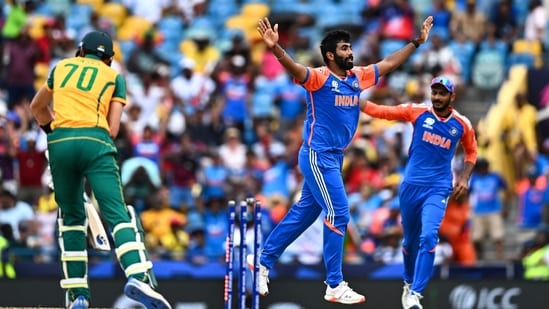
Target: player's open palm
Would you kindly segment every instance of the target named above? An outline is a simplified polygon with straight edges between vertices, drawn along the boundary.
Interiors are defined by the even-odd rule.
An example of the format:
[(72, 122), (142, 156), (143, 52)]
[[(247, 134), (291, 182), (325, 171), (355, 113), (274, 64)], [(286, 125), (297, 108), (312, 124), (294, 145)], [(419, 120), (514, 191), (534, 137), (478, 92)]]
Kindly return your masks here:
[(421, 44), (427, 41), (430, 31), (433, 25), (433, 18), (432, 16), (428, 16), (424, 21), (422, 25), (418, 39), (417, 38), (418, 42), (419, 43)]
[(257, 29), (261, 35), (263, 40), (269, 49), (270, 48), (274, 48), (276, 44), (277, 44), (279, 39), (278, 28), (278, 24), (275, 24), (273, 28), (270, 23), (270, 22), (267, 17), (264, 18), (259, 20), (258, 24)]

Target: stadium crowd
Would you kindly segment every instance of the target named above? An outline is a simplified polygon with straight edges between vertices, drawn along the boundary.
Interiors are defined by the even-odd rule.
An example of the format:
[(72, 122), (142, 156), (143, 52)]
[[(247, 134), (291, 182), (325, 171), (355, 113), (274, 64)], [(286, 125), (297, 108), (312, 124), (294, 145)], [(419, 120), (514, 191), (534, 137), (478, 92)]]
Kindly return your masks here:
[[(126, 201), (137, 208), (147, 234), (146, 241), (155, 259), (172, 259), (200, 263), (224, 259), (227, 228), (226, 202), (253, 196), (264, 205), (263, 233), (267, 234), (297, 198), (301, 177), (296, 163), (305, 107), (304, 90), (292, 81), (271, 53), (264, 49), (255, 28), (258, 19), (267, 15), (280, 26), (284, 48), (301, 62), (316, 66), (322, 61), (317, 52), (318, 38), (328, 29), (339, 27), (349, 30), (354, 36), (353, 50), (356, 65), (372, 63), (414, 38), (418, 21), (431, 14), (435, 19), (429, 42), (420, 47), (409, 62), (363, 94), (372, 100), (392, 104), (429, 101), (429, 82), (434, 75), (448, 75), (458, 86), (458, 101), (469, 87), (497, 91), (514, 65), (541, 68), (549, 45), (547, 8), (539, 1), (484, 0), (386, 1), (364, 0), (239, 1), (235, 0), (104, 0), (0, 0), (1, 47), (0, 94), (0, 166), (2, 186), (0, 193), (1, 235), (16, 258), (39, 262), (55, 260), (57, 237), (55, 233), (57, 207), (48, 183), (45, 135), (32, 120), (28, 105), (37, 88), (44, 83), (50, 68), (60, 59), (73, 56), (80, 38), (92, 28), (108, 32), (116, 41), (114, 66), (127, 80), (128, 101), (117, 140), (120, 168)], [(527, 250), (541, 247), (548, 242), (528, 244), (548, 220), (549, 135), (536, 134), (536, 108), (520, 93), (516, 95), (517, 129), (501, 132), (514, 156), (514, 178), (492, 170), (495, 166), (483, 157), (472, 179), (470, 196), (450, 202), (441, 230), (438, 262), (472, 265), (481, 260), (517, 259), (527, 252), (506, 256), (504, 240), (516, 236), (505, 235), (505, 225), (513, 224), (521, 231), (517, 239)], [(347, 150), (343, 172), (352, 213), (346, 255), (347, 263), (370, 261), (401, 263), (399, 209), (397, 193), (411, 135), (409, 125), (362, 117), (358, 134)], [(314, 225), (286, 251), (280, 262), (320, 263), (321, 255), (319, 225)], [(479, 125), (478, 138), (481, 150), (490, 145)], [(496, 256), (485, 255), (486, 246), (495, 248)]]

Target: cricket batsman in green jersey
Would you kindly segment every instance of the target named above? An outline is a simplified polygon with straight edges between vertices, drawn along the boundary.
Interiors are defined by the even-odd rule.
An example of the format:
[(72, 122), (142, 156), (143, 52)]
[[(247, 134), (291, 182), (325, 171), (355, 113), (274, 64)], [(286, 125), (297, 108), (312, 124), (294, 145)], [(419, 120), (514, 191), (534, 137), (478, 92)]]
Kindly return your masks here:
[(143, 242), (143, 232), (139, 218), (131, 206), (125, 204), (119, 170), (116, 159), (117, 153), (113, 140), (118, 134), (123, 108), (126, 102), (126, 86), (124, 78), (110, 66), (114, 55), (112, 38), (104, 32), (93, 31), (86, 34), (79, 46), (76, 56), (62, 60), (51, 70), (45, 85), (40, 88), (31, 103), (31, 110), (37, 122), (47, 134), (50, 165), (56, 201), (60, 209), (58, 220), (58, 236), (63, 277), (59, 284), (66, 290), (66, 308), (87, 309), (91, 300), (88, 281), (87, 227), (88, 223), (83, 201), (84, 179), (88, 182), (98, 203), (100, 211), (108, 225), (113, 237), (116, 256), (128, 280), (124, 288), (124, 294), (150, 308), (172, 308), (167, 300), (155, 290), (157, 283), (152, 270), (152, 265)]

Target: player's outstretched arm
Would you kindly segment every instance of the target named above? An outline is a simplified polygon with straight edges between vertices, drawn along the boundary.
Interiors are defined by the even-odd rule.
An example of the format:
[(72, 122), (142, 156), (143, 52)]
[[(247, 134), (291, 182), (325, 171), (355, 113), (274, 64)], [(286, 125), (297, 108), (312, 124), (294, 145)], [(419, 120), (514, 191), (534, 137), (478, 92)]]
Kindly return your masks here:
[(427, 41), (429, 34), (433, 24), (433, 17), (429, 15), (424, 21), (421, 28), (419, 35), (415, 39), (411, 41), (402, 48), (396, 51), (380, 61), (377, 64), (380, 75), (384, 75), (394, 70), (405, 62), (409, 57), (419, 46)]
[(259, 20), (258, 24), (257, 29), (261, 36), (268, 49), (270, 49), (274, 54), (279, 62), (283, 65), (286, 70), (292, 77), (298, 81), (304, 81), (306, 77), (307, 73), (306, 67), (301, 64), (295, 62), (278, 43), (279, 39), (278, 28), (278, 24), (271, 26), (270, 20), (266, 17)]

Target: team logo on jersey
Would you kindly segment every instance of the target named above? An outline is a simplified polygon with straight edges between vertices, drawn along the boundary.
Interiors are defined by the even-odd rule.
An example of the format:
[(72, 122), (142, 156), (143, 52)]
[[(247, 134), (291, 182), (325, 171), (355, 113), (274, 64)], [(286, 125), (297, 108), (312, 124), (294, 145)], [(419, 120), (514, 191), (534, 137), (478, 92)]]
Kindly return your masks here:
[(359, 89), (359, 85), (358, 81), (355, 80), (352, 85), (354, 89)]
[(331, 90), (332, 92), (336, 92), (338, 93), (340, 92), (339, 87), (339, 85), (337, 81), (333, 80), (332, 79), (331, 86)]
[(450, 135), (455, 136), (459, 133), (458, 132), (457, 128), (453, 127), (449, 130)]
[(425, 131), (423, 132), (422, 141), (446, 149), (450, 149), (452, 141), (450, 139), (431, 132)]
[(424, 128), (432, 129), (435, 122), (435, 119), (434, 119), (430, 117), (429, 117), (425, 119), (423, 125)]
[(335, 98), (334, 105), (334, 106), (341, 107), (353, 107), (358, 105), (359, 103), (359, 98), (358, 96), (348, 95), (335, 95), (334, 100)]

